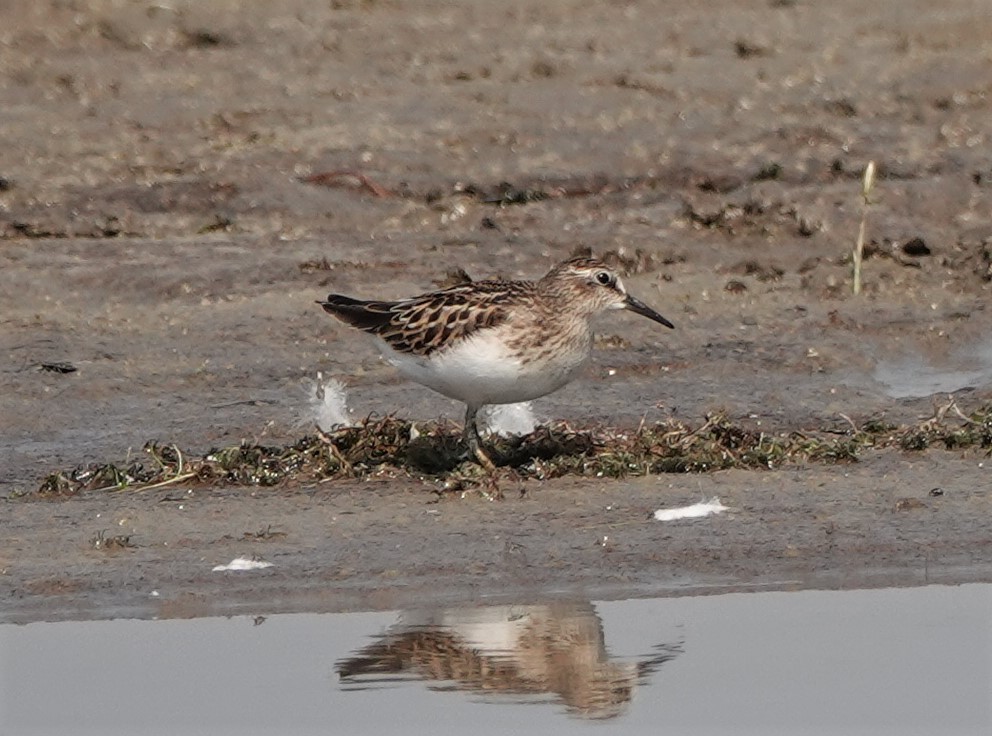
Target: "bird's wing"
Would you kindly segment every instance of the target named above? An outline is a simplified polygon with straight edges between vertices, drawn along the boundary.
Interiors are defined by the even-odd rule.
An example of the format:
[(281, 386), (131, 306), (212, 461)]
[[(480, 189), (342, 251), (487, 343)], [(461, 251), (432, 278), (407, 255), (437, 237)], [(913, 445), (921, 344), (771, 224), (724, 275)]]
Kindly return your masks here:
[(521, 285), (516, 283), (493, 281), (460, 285), (409, 299), (395, 302), (364, 301), (331, 294), (326, 301), (321, 303), (324, 309), (351, 325), (377, 336), (398, 352), (427, 356), (444, 347), (452, 345), (481, 329), (497, 326), (508, 319), (507, 301), (517, 295)]

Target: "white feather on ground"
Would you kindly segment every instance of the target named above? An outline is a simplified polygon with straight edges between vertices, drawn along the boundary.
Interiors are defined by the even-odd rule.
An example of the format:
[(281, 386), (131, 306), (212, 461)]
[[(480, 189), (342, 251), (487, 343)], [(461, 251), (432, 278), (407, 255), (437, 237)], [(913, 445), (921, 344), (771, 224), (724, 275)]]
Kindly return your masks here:
[(308, 381), (308, 387), (309, 409), (308, 416), (304, 423), (309, 424), (315, 423), (322, 431), (329, 431), (336, 427), (352, 426), (351, 412), (348, 408), (346, 387), (342, 382), (334, 378), (324, 380), (322, 372), (317, 372), (316, 381)]
[(229, 563), (225, 565), (218, 565), (212, 568), (212, 571), (247, 571), (268, 568), (274, 565), (270, 562), (243, 557), (239, 557), (234, 559)]
[(687, 506), (664, 509), (660, 509), (654, 512), (654, 519), (661, 521), (671, 521), (683, 519), (690, 519), (703, 518), (707, 516), (714, 515), (727, 511), (729, 507), (724, 506), (718, 497), (712, 497), (712, 499)]
[(536, 428), (538, 422), (532, 410), (530, 401), (521, 403), (494, 405), (487, 406), (482, 409), (479, 416), (482, 423), (491, 432), (502, 437), (529, 434)]

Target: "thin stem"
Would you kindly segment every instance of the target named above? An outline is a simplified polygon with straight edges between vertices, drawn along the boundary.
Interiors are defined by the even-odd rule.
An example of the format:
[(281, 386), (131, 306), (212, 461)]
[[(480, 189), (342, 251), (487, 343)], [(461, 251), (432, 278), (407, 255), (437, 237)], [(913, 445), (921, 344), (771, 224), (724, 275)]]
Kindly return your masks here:
[(853, 271), (853, 279), (852, 288), (854, 296), (861, 292), (861, 279), (864, 247), (866, 239), (867, 223), (871, 200), (870, 196), (874, 185), (876, 173), (876, 166), (874, 161), (869, 161), (865, 169), (862, 181), (862, 189), (863, 211), (857, 239), (852, 257)]

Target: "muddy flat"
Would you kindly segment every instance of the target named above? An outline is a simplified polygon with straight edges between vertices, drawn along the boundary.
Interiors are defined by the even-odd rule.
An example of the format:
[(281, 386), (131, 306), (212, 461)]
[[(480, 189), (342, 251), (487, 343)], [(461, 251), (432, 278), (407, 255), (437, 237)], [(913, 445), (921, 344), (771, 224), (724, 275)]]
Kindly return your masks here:
[[(988, 446), (865, 447), (853, 463), (795, 462), (772, 468), (626, 477), (508, 478), (500, 501), (446, 490), (436, 478), (400, 473), (287, 482), (271, 487), (173, 485), (51, 498), (35, 492), (52, 471), (138, 458), (149, 439), (193, 455), (243, 442), (286, 445), (313, 431), (313, 381), (318, 371), (345, 384), (352, 417), (393, 414), (417, 422), (461, 418), (462, 406), (398, 376), (364, 336), (328, 317), (314, 302), (330, 292), (394, 299), (430, 290), (458, 267), (474, 278), (536, 278), (575, 252), (611, 253), (626, 267), (628, 289), (674, 322), (674, 332), (628, 313), (604, 317), (592, 362), (580, 379), (531, 407), (538, 420), (627, 429), (671, 420), (699, 426), (714, 411), (770, 436), (854, 432), (868, 421), (915, 427), (931, 418), (966, 429), (992, 404), (992, 169), (989, 164), (992, 9), (978, 2), (667, 2), (341, 3), (10, 3), (0, 31), (0, 593), (4, 620), (197, 615), (269, 606), (276, 610), (391, 609), (426, 597), (456, 599), (581, 589), (601, 596), (746, 587), (853, 587), (992, 580), (991, 463)], [(656, 522), (653, 511), (715, 497), (730, 509), (717, 517), (682, 522)], [(866, 231), (861, 294), (853, 295), (852, 251), (863, 219)], [(246, 573), (212, 572), (238, 556), (269, 561), (273, 567)], [(879, 171), (866, 205), (861, 180), (869, 160)]]

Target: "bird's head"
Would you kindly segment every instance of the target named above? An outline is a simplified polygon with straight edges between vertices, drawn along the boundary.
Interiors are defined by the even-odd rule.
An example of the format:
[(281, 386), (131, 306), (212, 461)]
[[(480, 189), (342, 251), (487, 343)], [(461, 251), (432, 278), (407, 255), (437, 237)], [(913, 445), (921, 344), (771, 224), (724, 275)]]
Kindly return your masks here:
[(617, 272), (599, 259), (585, 257), (571, 259), (558, 265), (540, 280), (539, 286), (557, 295), (568, 297), (568, 307), (587, 317), (609, 310), (625, 309), (648, 318), (670, 328), (675, 328), (671, 322), (647, 305), (629, 294)]

